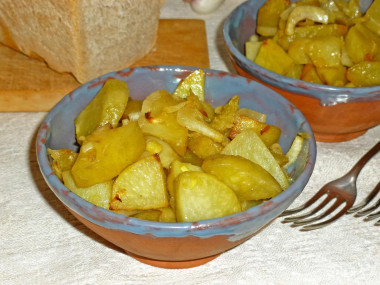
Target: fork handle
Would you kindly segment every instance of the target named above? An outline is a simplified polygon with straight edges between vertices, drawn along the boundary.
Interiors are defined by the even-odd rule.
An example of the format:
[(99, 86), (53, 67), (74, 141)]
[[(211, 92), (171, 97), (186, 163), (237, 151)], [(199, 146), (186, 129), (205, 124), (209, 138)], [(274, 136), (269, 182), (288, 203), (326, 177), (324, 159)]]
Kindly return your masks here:
[(357, 177), (362, 169), (371, 158), (379, 152), (380, 148), (380, 141), (374, 146), (363, 156), (361, 158), (351, 169), (348, 173), (347, 175), (352, 175), (356, 177)]

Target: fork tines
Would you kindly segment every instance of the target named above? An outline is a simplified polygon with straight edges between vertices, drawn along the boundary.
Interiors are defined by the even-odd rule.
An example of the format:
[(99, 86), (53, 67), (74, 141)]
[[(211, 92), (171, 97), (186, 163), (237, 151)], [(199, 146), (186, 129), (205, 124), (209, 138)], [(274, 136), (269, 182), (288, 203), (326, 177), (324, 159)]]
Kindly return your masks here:
[[(362, 217), (367, 216), (362, 220), (367, 221), (371, 221), (379, 217), (380, 217), (380, 211), (373, 213), (372, 212), (376, 209), (380, 207), (380, 197), (379, 199), (376, 203), (369, 207), (365, 209), (362, 209), (365, 207), (373, 200), (380, 191), (380, 181), (367, 197), (355, 207), (353, 207), (347, 212), (348, 214), (355, 213), (354, 217)], [(376, 226), (380, 225), (380, 220), (378, 220), (375, 224)]]
[[(352, 205), (354, 200), (343, 197), (333, 192), (329, 191), (329, 183), (323, 187), (309, 200), (301, 206), (290, 210), (284, 211), (280, 216), (286, 216), (300, 212), (308, 208), (321, 198), (326, 196), (322, 202), (317, 206), (304, 214), (286, 218), (281, 222), (286, 223), (292, 223), (292, 227), (304, 226), (299, 230), (303, 231), (307, 231), (321, 228), (330, 224), (340, 217), (343, 216)], [(345, 206), (336, 214), (332, 217), (324, 221), (314, 224), (310, 224), (326, 217), (338, 209), (341, 205)], [(323, 213), (317, 214), (320, 210), (326, 206), (329, 202), (334, 200), (333, 204), (329, 207)]]

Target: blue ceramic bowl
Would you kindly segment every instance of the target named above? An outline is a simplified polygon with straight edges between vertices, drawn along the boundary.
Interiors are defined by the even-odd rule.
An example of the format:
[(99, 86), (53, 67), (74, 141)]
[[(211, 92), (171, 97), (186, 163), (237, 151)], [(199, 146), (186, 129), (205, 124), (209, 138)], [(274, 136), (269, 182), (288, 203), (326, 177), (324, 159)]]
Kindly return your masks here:
[[(244, 43), (256, 32), (256, 20), (258, 11), (267, 0), (249, 0), (237, 7), (226, 19), (223, 26), (223, 37), (232, 62), (240, 75), (253, 79), (275, 90), (299, 108), (309, 122), (318, 141), (334, 142), (350, 140), (363, 134), (367, 129), (380, 124), (380, 86), (362, 87), (358, 88), (338, 87), (316, 84), (290, 78), (270, 71), (256, 64), (245, 57)], [(367, 10), (373, 0), (360, 0), (363, 12)]]
[(151, 66), (124, 70), (104, 75), (85, 84), (64, 97), (48, 114), (42, 123), (37, 135), (37, 156), (42, 174), (50, 188), (72, 214), (91, 229), (106, 239), (125, 250), (129, 254), (142, 261), (156, 266), (184, 268), (198, 265), (207, 262), (219, 254), (236, 246), (253, 236), (261, 228), (281, 214), (303, 190), (312, 173), (316, 157), (316, 144), (311, 128), (300, 111), (288, 101), (267, 87), (242, 77), (219, 71), (205, 69), (206, 75), (206, 99), (215, 106), (226, 103), (235, 93), (240, 96), (241, 107), (250, 108), (267, 114), (267, 121), (278, 126), (283, 130), (280, 142), (284, 150), (287, 150), (298, 132), (305, 132), (311, 135), (306, 149), (307, 153), (306, 159), (295, 162), (290, 171), (294, 181), (285, 191), (267, 202), (243, 212), (230, 216), (191, 223), (159, 223), (123, 216), (93, 205), (68, 190), (53, 173), (47, 153), (47, 148), (55, 149), (68, 148), (77, 151), (78, 147), (75, 141), (74, 119), (94, 97), (108, 78), (114, 78), (126, 81), (130, 90), (130, 96), (135, 99), (142, 99), (157, 89), (165, 89), (172, 93), (180, 80), (192, 72), (196, 68), (180, 66)]

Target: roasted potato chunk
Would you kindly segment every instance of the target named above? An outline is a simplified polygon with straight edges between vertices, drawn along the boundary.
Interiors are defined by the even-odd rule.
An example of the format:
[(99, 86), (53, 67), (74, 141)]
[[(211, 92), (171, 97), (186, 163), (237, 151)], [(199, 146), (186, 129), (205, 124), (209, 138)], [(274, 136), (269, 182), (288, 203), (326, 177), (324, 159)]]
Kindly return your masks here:
[(280, 19), (281, 14), (291, 3), (287, 0), (269, 0), (265, 2), (265, 3), (259, 11), (257, 17), (257, 33), (263, 36), (272, 36), (276, 33)]
[(128, 102), (121, 119), (123, 119), (121, 120), (127, 119), (131, 121), (135, 121), (139, 118), (142, 106), (143, 101), (141, 100), (135, 100), (131, 98), (129, 98)]
[(170, 167), (169, 172), (167, 179), (167, 188), (169, 192), (170, 202), (171, 207), (174, 209), (175, 207), (175, 199), (174, 194), (175, 196), (174, 189), (174, 182), (178, 175), (184, 172), (189, 171), (198, 171), (203, 172), (202, 168), (200, 166), (194, 165), (190, 163), (182, 162), (178, 160), (174, 160), (176, 161), (173, 161)]
[(338, 67), (341, 62), (342, 50), (344, 43), (343, 39), (339, 37), (331, 36), (326, 37), (314, 38), (311, 42), (307, 53), (311, 60), (311, 61), (315, 67)]
[(124, 112), (129, 98), (129, 90), (127, 84), (123, 81), (109, 78), (94, 99), (84, 108), (74, 121), (75, 125), (77, 141), (80, 143), (83, 142), (84, 137), (92, 133), (97, 128), (109, 124), (113, 127), (116, 127)]
[(249, 200), (259, 200), (272, 198), (283, 191), (281, 187), (271, 174), (270, 174), (263, 168), (259, 165), (247, 159), (240, 156), (226, 155), (218, 155), (216, 156), (205, 159), (202, 165), (202, 169), (207, 173), (209, 173), (215, 176), (233, 190), (239, 199), (240, 201)]
[(224, 134), (230, 129), (231, 129), (236, 118), (237, 112), (239, 108), (239, 97), (235, 95), (229, 101), (226, 105), (220, 106), (216, 108), (215, 113), (216, 113), (214, 118), (210, 125), (211, 127)]
[(254, 62), (259, 65), (271, 71), (284, 75), (286, 74), (294, 63), (293, 59), (274, 41), (271, 39), (267, 39), (262, 44), (256, 58), (255, 58)]
[(76, 184), (80, 187), (88, 187), (92, 185), (107, 181), (119, 175), (122, 170), (136, 160), (143, 152), (145, 148), (145, 139), (142, 132), (136, 122), (132, 122), (127, 125), (113, 129), (103, 128), (97, 130), (87, 137), (84, 141), (79, 154), (72, 168), (72, 173)]
[(78, 187), (75, 182), (72, 175), (70, 170), (62, 172), (62, 174), (64, 185), (71, 191), (87, 201), (95, 205), (103, 208), (108, 209), (111, 198), (112, 184), (113, 184), (112, 180), (97, 184), (87, 187)]
[(379, 19), (380, 11), (380, 1), (378, 0), (374, 0), (372, 4), (367, 11), (365, 16), (366, 20), (364, 24), (365, 24), (368, 29), (375, 33), (380, 37), (380, 17)]
[(167, 142), (179, 155), (183, 155), (186, 151), (187, 143), (188, 130), (177, 122), (176, 112), (171, 113), (163, 111), (165, 108), (171, 106), (178, 104), (179, 102), (174, 99), (171, 94), (164, 90), (159, 90), (149, 95), (143, 102), (140, 117), (138, 120), (139, 125), (143, 133), (147, 135), (155, 136)]
[(239, 134), (222, 150), (221, 154), (230, 155), (236, 155), (241, 156), (253, 162), (258, 164), (271, 174), (277, 181), (280, 185), (282, 189), (286, 189), (289, 185), (289, 181), (287, 176), (281, 168), (271, 153), (268, 148), (259, 137), (253, 129), (247, 129)]
[(144, 156), (148, 156), (154, 154), (158, 154), (162, 165), (165, 168), (169, 169), (171, 163), (175, 160), (179, 159), (180, 157), (173, 149), (169, 144), (162, 140), (153, 136), (146, 136), (146, 155)]
[(264, 202), (266, 200), (245, 200), (247, 201), (242, 201), (241, 204), (242, 211), (244, 211), (256, 206), (257, 206)]
[(347, 78), (356, 86), (367, 86), (380, 85), (380, 62), (375, 62), (366, 61), (359, 63), (351, 67), (347, 70)]
[(345, 44), (345, 48), (350, 59), (354, 64), (356, 64), (366, 60), (373, 60), (376, 54), (380, 53), (380, 45), (379, 47), (380, 39), (379, 37), (378, 44), (371, 36), (371, 32), (362, 24), (358, 24), (350, 28), (346, 37)]
[(178, 99), (183, 98), (181, 99), (185, 99), (191, 94), (193, 94), (199, 98), (199, 100), (204, 101), (204, 94), (205, 74), (202, 68), (191, 73), (183, 80), (179, 83), (177, 87), (173, 93), (173, 98)]
[(165, 207), (167, 208), (161, 208), (160, 211), (161, 212), (159, 218), (159, 222), (164, 222), (171, 223), (176, 222), (176, 218), (174, 210), (170, 207)]
[(264, 143), (268, 146), (278, 142), (281, 134), (281, 129), (276, 126), (260, 122), (254, 119), (241, 115), (236, 117), (236, 121), (230, 133), (230, 138), (233, 139), (240, 133), (245, 130), (250, 129), (254, 130)]
[(129, 166), (124, 170), (120, 174), (115, 181), (112, 190), (112, 199), (109, 207), (114, 210), (118, 210), (122, 209), (130, 211), (133, 210), (149, 210), (162, 208), (168, 206), (168, 197), (166, 189), (165, 174), (157, 156), (154, 155), (141, 159)]
[(220, 143), (216, 142), (210, 138), (206, 136), (198, 134), (193, 134), (188, 140), (188, 148), (198, 157), (202, 159), (203, 159), (211, 155), (214, 155), (218, 153), (223, 149), (223, 145)]
[(161, 211), (157, 210), (145, 210), (147, 211), (142, 211), (132, 216), (132, 217), (144, 220), (153, 221), (158, 222), (160, 218), (161, 214)]
[(202, 172), (187, 171), (179, 175), (175, 181), (176, 216), (178, 222), (193, 222), (208, 219), (216, 218), (237, 213), (241, 211), (241, 206), (239, 201), (233, 190), (219, 180), (213, 175)]
[(60, 149), (56, 150), (48, 149), (47, 151), (52, 158), (53, 160), (51, 164), (51, 166), (55, 174), (58, 178), (62, 180), (62, 172), (66, 171), (71, 169), (78, 155), (78, 154), (69, 149)]

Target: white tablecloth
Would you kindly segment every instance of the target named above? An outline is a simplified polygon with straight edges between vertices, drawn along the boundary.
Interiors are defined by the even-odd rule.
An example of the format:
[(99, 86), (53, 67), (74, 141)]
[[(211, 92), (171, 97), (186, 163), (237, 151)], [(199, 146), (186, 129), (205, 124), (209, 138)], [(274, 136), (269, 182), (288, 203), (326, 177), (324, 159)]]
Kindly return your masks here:
[[(204, 265), (195, 268), (173, 270), (157, 268), (140, 263), (92, 232), (75, 219), (61, 204), (44, 182), (37, 165), (34, 148), (36, 131), (46, 113), (0, 113), (0, 251), (0, 284), (229, 284), (234, 283), (243, 284), (380, 284), (380, 227), (348, 214), (333, 224), (320, 230), (304, 232), (281, 223), (282, 218), (277, 219), (253, 238)], [(327, 182), (344, 174), (371, 147), (380, 139), (380, 125), (362, 136), (349, 142), (335, 143), (317, 143), (318, 152), (315, 170), (305, 190), (291, 207), (301, 204)], [(167, 0), (162, 10), (162, 18), (203, 18), (206, 23), (211, 68), (235, 72), (231, 67), (222, 41), (221, 30), (223, 19), (243, 0), (228, 0), (214, 13), (202, 16), (192, 12), (188, 4), (180, 0)], [(380, 178), (380, 154), (365, 166), (358, 180), (358, 202), (371, 191)]]

